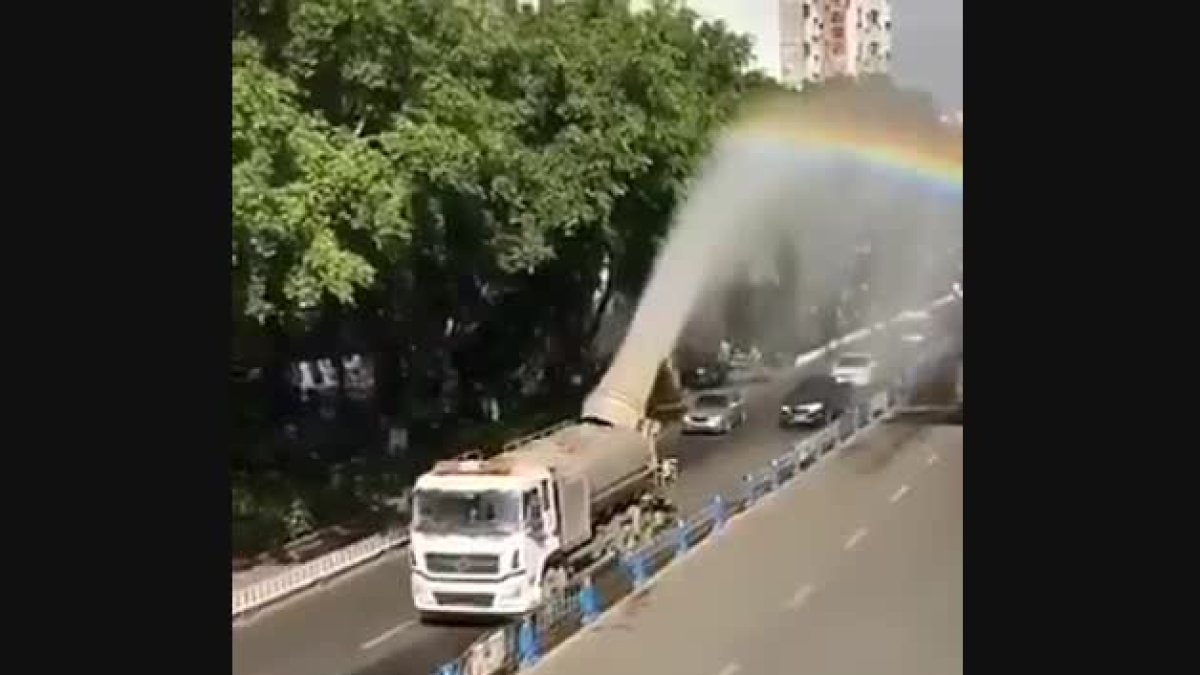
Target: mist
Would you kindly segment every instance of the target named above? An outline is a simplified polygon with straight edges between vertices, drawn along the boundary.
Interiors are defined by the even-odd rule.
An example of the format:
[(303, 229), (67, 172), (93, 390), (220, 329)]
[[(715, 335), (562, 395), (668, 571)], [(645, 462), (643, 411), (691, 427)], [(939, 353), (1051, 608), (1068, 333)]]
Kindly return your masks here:
[[(897, 129), (895, 121), (874, 108), (863, 114), (850, 103), (829, 99), (807, 110), (772, 107), (769, 129), (780, 129), (779, 112), (791, 113), (783, 126), (796, 134), (743, 133), (750, 125), (735, 128), (719, 140), (674, 217), (672, 227), (611, 366), (585, 404), (584, 415), (631, 427), (641, 417), (660, 365), (682, 341), (735, 334), (749, 343), (810, 343), (835, 337), (827, 333), (867, 325), (948, 292), (954, 251), (962, 249), (961, 187), (935, 183), (929, 177), (872, 163), (855, 154), (796, 141), (806, 133), (830, 135), (830, 129), (862, 145), (900, 136), (908, 146), (928, 138), (927, 153), (945, 149), (946, 140), (925, 128)], [(836, 321), (822, 312), (840, 306)], [(957, 158), (961, 164), (961, 138), (957, 139)]]

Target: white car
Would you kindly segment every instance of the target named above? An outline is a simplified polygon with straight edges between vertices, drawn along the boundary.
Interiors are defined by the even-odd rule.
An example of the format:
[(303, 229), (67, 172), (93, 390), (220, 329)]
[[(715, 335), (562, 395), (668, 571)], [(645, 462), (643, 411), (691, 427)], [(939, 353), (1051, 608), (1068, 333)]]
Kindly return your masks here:
[(831, 374), (838, 382), (851, 384), (858, 387), (865, 387), (872, 383), (877, 364), (871, 355), (864, 353), (847, 353), (839, 357), (833, 366)]

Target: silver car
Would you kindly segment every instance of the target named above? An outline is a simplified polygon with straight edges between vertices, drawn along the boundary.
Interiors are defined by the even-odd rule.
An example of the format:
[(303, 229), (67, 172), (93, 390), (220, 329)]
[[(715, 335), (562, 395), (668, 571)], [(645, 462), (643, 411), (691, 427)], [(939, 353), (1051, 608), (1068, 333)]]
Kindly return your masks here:
[(700, 433), (723, 434), (744, 423), (747, 418), (744, 396), (739, 392), (704, 394), (698, 396), (682, 420), (682, 433)]

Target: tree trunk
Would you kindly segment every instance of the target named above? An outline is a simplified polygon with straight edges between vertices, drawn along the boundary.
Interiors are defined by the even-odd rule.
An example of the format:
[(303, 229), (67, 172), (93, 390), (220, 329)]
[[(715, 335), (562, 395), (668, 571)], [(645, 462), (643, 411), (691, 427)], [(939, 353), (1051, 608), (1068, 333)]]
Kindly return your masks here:
[[(584, 335), (584, 344), (585, 348), (593, 344), (603, 324), (603, 320), (616, 290), (615, 273), (610, 273), (601, 296), (599, 304), (594, 311), (593, 315)], [(610, 263), (610, 270), (614, 267)]]
[(273, 425), (288, 417), (295, 411), (296, 397), (295, 390), (290, 380), (290, 367), (292, 359), (292, 341), (285, 328), (279, 322), (273, 321), (266, 327), (268, 336), (269, 352), (263, 373), (267, 391), (269, 416)]

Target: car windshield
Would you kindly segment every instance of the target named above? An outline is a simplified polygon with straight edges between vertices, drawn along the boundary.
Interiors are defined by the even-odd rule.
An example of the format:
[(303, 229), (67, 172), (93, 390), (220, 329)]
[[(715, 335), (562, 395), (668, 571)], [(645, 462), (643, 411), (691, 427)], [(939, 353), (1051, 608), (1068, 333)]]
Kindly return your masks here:
[(494, 490), (480, 491), (456, 491), (421, 489), (414, 492), (413, 527), (416, 531), (437, 533), (464, 532), (475, 534), (506, 534), (518, 531), (520, 526), (520, 496), (515, 492)]
[(838, 363), (838, 367), (850, 367), (854, 368), (859, 367), (864, 367), (870, 364), (870, 357), (863, 355), (843, 356)]
[(698, 397), (695, 403), (695, 407), (706, 408), (723, 407), (727, 407), (729, 403), (728, 397), (719, 395), (703, 395)]

